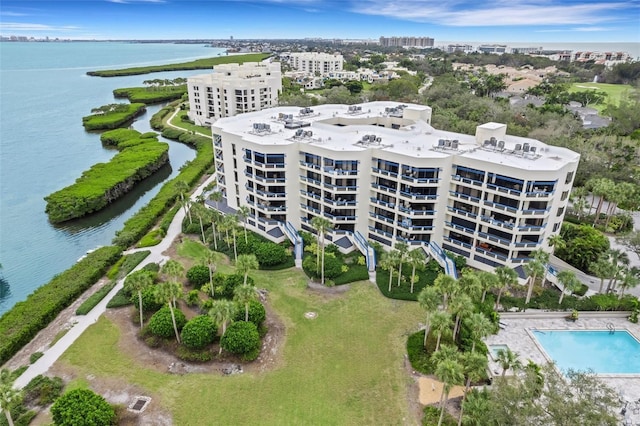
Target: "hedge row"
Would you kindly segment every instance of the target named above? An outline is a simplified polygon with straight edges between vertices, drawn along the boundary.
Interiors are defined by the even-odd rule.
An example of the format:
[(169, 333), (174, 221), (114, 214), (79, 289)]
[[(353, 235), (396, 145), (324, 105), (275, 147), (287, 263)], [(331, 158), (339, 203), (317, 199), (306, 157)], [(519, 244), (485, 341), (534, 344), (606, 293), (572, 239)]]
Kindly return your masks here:
[[(163, 131), (163, 136), (172, 139), (176, 139), (181, 142), (195, 147), (197, 151), (196, 158), (183, 166), (177, 176), (164, 184), (156, 196), (145, 206), (125, 222), (123, 229), (117, 232), (113, 242), (115, 244), (128, 247), (140, 240), (156, 223), (158, 219), (173, 205), (180, 192), (175, 188), (176, 182), (181, 181), (192, 187), (213, 163), (213, 147), (210, 138), (191, 134), (184, 131), (176, 131)], [(155, 120), (155, 126), (161, 127), (156, 116), (160, 114), (165, 117), (167, 108), (163, 108), (152, 118), (152, 124)]]
[(86, 130), (104, 130), (117, 128), (131, 121), (136, 117), (145, 112), (146, 108), (145, 104), (141, 103), (135, 103), (133, 104), (129, 104), (127, 110), (122, 112), (117, 111), (105, 113), (99, 113), (86, 116), (81, 119)]
[(123, 88), (115, 89), (113, 92), (115, 98), (126, 98), (133, 103), (143, 103), (148, 105), (151, 104), (171, 101), (179, 99), (187, 92), (187, 85), (179, 85), (177, 86), (165, 86), (157, 88), (143, 87)]
[(151, 175), (168, 161), (169, 144), (159, 142), (155, 139), (136, 139), (136, 144), (126, 147), (107, 163), (99, 163), (94, 165), (77, 179), (75, 183), (45, 197), (47, 204), (45, 210), (52, 222), (56, 223), (77, 218), (102, 209), (132, 189), (135, 183)]
[(105, 285), (97, 291), (86, 300), (78, 307), (76, 311), (76, 315), (85, 315), (91, 311), (115, 286), (118, 282), (114, 281)]
[(121, 256), (122, 248), (117, 246), (107, 246), (96, 250), (70, 268), (53, 278), (50, 282), (39, 288), (29, 295), (25, 301), (19, 302), (10, 310), (0, 317), (0, 365), (7, 361), (35, 336), (38, 332), (49, 324), (61, 311), (67, 307), (96, 282)]
[(237, 55), (209, 58), (196, 60), (184, 63), (159, 65), (155, 66), (138, 67), (113, 70), (108, 70), (90, 71), (86, 73), (91, 76), (109, 77), (146, 74), (156, 72), (209, 69), (216, 65), (230, 63), (260, 62), (270, 56), (270, 54), (257, 53), (255, 54)]

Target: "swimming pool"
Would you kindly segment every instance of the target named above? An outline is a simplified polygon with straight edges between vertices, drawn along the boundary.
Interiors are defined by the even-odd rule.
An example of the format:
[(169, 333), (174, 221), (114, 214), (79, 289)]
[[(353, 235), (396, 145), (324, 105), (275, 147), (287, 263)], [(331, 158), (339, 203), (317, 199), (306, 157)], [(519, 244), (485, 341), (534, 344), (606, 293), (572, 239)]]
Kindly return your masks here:
[(584, 371), (591, 370), (597, 374), (615, 375), (622, 374), (640, 374), (640, 342), (626, 330), (611, 331), (607, 330), (588, 330), (583, 331), (573, 330), (534, 330), (530, 332), (545, 351), (548, 358), (552, 359), (563, 372), (569, 369)]
[(504, 344), (494, 344), (492, 345), (488, 345), (488, 348), (491, 356), (494, 361), (497, 360), (498, 356), (498, 352), (501, 350), (505, 351), (508, 349), (508, 345)]

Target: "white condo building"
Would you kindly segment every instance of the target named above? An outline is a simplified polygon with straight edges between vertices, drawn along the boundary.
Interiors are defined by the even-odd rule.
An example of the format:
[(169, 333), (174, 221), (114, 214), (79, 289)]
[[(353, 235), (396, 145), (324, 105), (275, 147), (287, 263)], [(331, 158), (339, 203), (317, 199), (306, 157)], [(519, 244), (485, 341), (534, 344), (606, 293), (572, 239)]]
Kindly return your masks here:
[(505, 124), (489, 123), (478, 126), (474, 136), (437, 130), (430, 125), (431, 107), (393, 102), (374, 102), (357, 105), (322, 105), (312, 108), (280, 107), (218, 120), (212, 127), (219, 188), (223, 193), (225, 208), (236, 209), (243, 204), (250, 208), (249, 227), (274, 241), (296, 240), (298, 230), (314, 231), (310, 223), (315, 216), (322, 216), (331, 221), (333, 228), (327, 238), (345, 251), (357, 248), (367, 255), (370, 269), (375, 262), (367, 240), (377, 241), (387, 249), (400, 241), (423, 248), (434, 257), (444, 249), (465, 256), (470, 266), (487, 269), (502, 265), (513, 267), (523, 276), (522, 266), (536, 249), (548, 249), (548, 236), (558, 232), (566, 210), (573, 179), (580, 155), (565, 148), (550, 146), (536, 140), (508, 135)]
[(287, 54), (288, 62), (293, 70), (301, 71), (312, 74), (316, 72), (322, 73), (326, 73), (343, 70), (344, 60), (343, 56), (340, 54), (335, 54), (311, 52), (298, 52)]
[(281, 70), (280, 63), (274, 62), (270, 63), (237, 63), (217, 65), (211, 73), (198, 75), (187, 78), (188, 93), (190, 109), (187, 116), (197, 124), (209, 126), (219, 118), (233, 116), (237, 114), (256, 111), (277, 106), (279, 94), (282, 90)]

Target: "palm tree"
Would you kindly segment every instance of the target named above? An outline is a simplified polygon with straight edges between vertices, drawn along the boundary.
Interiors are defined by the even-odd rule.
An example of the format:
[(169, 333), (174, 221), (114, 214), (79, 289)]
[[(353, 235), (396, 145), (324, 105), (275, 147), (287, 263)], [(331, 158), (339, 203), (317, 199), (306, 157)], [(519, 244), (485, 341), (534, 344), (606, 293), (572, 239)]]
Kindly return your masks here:
[(525, 303), (527, 305), (530, 301), (536, 279), (538, 276), (542, 276), (545, 273), (546, 267), (549, 261), (549, 254), (541, 250), (537, 250), (532, 253), (534, 258), (528, 262), (524, 267), (525, 272), (529, 278), (528, 288)]
[(482, 289), (482, 283), (480, 277), (476, 271), (470, 268), (464, 268), (458, 281), (460, 291), (463, 292), (472, 298), (474, 298), (479, 295)]
[(249, 322), (249, 304), (252, 300), (256, 300), (257, 296), (255, 286), (245, 283), (245, 284), (238, 286), (234, 289), (234, 300), (241, 305), (244, 305), (245, 311), (245, 321)]
[(321, 253), (321, 283), (323, 286), (325, 281), (324, 274), (325, 244), (325, 234), (332, 224), (329, 220), (325, 218), (320, 216), (315, 216), (311, 221), (311, 225), (316, 231), (318, 235), (319, 246)]
[(460, 327), (461, 320), (463, 316), (467, 315), (473, 308), (473, 303), (472, 298), (468, 295), (464, 293), (460, 293), (452, 297), (449, 306), (449, 310), (451, 314), (455, 314), (455, 320), (453, 332), (453, 339), (455, 340)]
[(499, 306), (501, 296), (504, 290), (510, 288), (518, 283), (518, 277), (517, 273), (513, 269), (502, 266), (495, 269), (495, 273), (498, 278), (497, 286), (498, 290), (498, 295), (496, 301), (495, 310), (497, 310)]
[(259, 268), (259, 263), (257, 259), (255, 254), (243, 254), (238, 256), (236, 263), (236, 272), (243, 274), (244, 278), (243, 284), (247, 284), (248, 273), (252, 270), (255, 270)]
[(458, 287), (458, 283), (456, 279), (451, 276), (440, 273), (434, 281), (434, 285), (440, 292), (443, 296), (443, 309), (447, 310), (448, 299), (451, 295), (457, 291)]
[(492, 333), (495, 327), (493, 323), (482, 313), (473, 313), (464, 319), (464, 323), (466, 324), (470, 331), (472, 339), (472, 345), (471, 352), (475, 351), (476, 342), (487, 336)]
[(608, 253), (600, 255), (595, 263), (591, 264), (590, 267), (591, 272), (595, 274), (600, 280), (599, 293), (602, 293), (604, 289), (604, 283), (605, 279), (610, 279), (614, 276), (615, 272), (615, 268), (610, 259)]
[(169, 307), (171, 315), (174, 330), (178, 344), (180, 341), (180, 336), (177, 327), (174, 310), (175, 309), (176, 299), (182, 297), (183, 293), (182, 285), (178, 282), (174, 281), (166, 281), (168, 282), (163, 282), (156, 286), (155, 290), (157, 302), (167, 303)]
[(516, 370), (520, 369), (522, 366), (517, 353), (513, 352), (508, 348), (506, 349), (499, 349), (497, 352), (497, 361), (503, 369), (502, 373), (502, 377), (504, 377), (508, 369)]
[(617, 280), (621, 278), (622, 272), (629, 264), (630, 260), (627, 253), (618, 249), (613, 249), (608, 251), (609, 255), (610, 261), (613, 266), (614, 273), (612, 274), (611, 278), (607, 287), (607, 292), (611, 292), (615, 290)]
[(425, 324), (425, 328), (424, 345), (426, 349), (427, 339), (430, 330), (430, 322), (432, 314), (436, 311), (441, 302), (442, 297), (436, 288), (429, 286), (424, 288), (419, 294), (417, 300), (422, 308), (427, 312)]
[(203, 260), (209, 271), (209, 284), (212, 298), (215, 296), (214, 291), (213, 278), (213, 274), (216, 270), (216, 266), (215, 264), (218, 260), (219, 256), (216, 252), (209, 250), (205, 255)]
[(565, 294), (566, 290), (573, 292), (579, 289), (581, 285), (581, 283), (573, 271), (566, 270), (558, 273), (557, 276), (560, 285), (562, 286), (559, 301), (559, 305), (561, 305)]
[(640, 268), (636, 267), (632, 267), (624, 270), (622, 279), (620, 283), (620, 288), (621, 290), (619, 294), (619, 300), (624, 296), (624, 292), (628, 289), (634, 288), (640, 284)]
[(388, 252), (384, 252), (381, 258), (380, 265), (383, 269), (389, 271), (389, 279), (388, 292), (391, 293), (391, 289), (393, 277), (393, 273), (399, 259), (397, 251), (393, 250)]
[[(235, 315), (235, 307), (234, 303), (228, 300), (215, 300), (212, 305), (209, 311), (209, 315), (213, 318), (215, 323), (222, 326), (222, 332), (221, 337), (225, 335), (227, 323), (232, 320)], [(222, 351), (222, 347), (220, 347), (219, 353), (220, 355)]]
[(461, 405), (460, 415), (458, 421), (458, 426), (461, 426), (463, 417), (464, 404), (472, 382), (475, 382), (483, 379), (487, 368), (488, 361), (486, 356), (480, 353), (469, 352), (461, 354), (461, 360), (464, 373), (467, 379), (466, 381), (465, 388)]
[(216, 206), (216, 210), (219, 210), (219, 202), (222, 201), (223, 197), (223, 193), (220, 191), (213, 191), (209, 196), (209, 198), (210, 200), (215, 202)]
[(628, 182), (619, 182), (615, 184), (614, 189), (610, 195), (609, 193), (609, 201), (610, 199), (609, 207), (607, 213), (607, 219), (605, 225), (605, 229), (607, 229), (609, 225), (611, 219), (615, 214), (618, 204), (623, 203), (629, 199), (629, 197), (635, 197), (635, 184)]
[(22, 395), (21, 391), (13, 388), (12, 383), (8, 382), (9, 383), (0, 383), (0, 411), (4, 412), (9, 426), (15, 426), (11, 415), (11, 408), (20, 401)]
[(218, 248), (217, 243), (218, 245), (218, 238), (217, 228), (216, 224), (220, 223), (222, 220), (222, 216), (218, 210), (211, 210), (210, 213), (210, 217), (212, 228), (213, 237), (214, 249), (217, 250)]
[(563, 237), (559, 234), (554, 234), (550, 236), (549, 236), (547, 240), (549, 246), (553, 248), (553, 252), (555, 255), (556, 250), (561, 250), (565, 248), (566, 248), (566, 242)]
[(192, 220), (190, 213), (190, 209), (188, 208), (189, 204), (189, 199), (185, 198), (185, 194), (189, 192), (190, 188), (188, 184), (185, 181), (179, 180), (175, 182), (174, 187), (178, 192), (180, 196), (181, 204), (184, 210), (186, 215), (188, 215), (191, 224)]
[(414, 291), (414, 285), (417, 280), (415, 279), (416, 275), (416, 269), (424, 269), (426, 258), (424, 251), (420, 247), (409, 252), (407, 260), (412, 268), (411, 281), (411, 285), (410, 292), (413, 293)]
[(144, 270), (139, 270), (133, 272), (126, 277), (124, 284), (125, 289), (131, 293), (136, 292), (138, 296), (140, 321), (140, 328), (142, 331), (143, 325), (143, 317), (142, 294), (143, 291), (153, 285), (153, 274), (148, 271)]
[(615, 187), (615, 182), (610, 179), (606, 178), (600, 178), (595, 180), (595, 182), (592, 191), (594, 195), (599, 197), (598, 205), (597, 206), (594, 221), (594, 226), (599, 222), (599, 218), (604, 202), (607, 198), (607, 196), (613, 192)]
[(163, 264), (161, 268), (161, 273), (170, 279), (174, 281), (178, 281), (184, 276), (185, 270), (184, 266), (179, 262), (175, 260), (170, 259)]
[(444, 311), (435, 311), (431, 316), (431, 328), (437, 333), (437, 337), (436, 346), (434, 351), (436, 352), (439, 350), (441, 338), (443, 334), (451, 332), (452, 323), (451, 316), (448, 312)]
[(480, 283), (480, 288), (482, 292), (481, 302), (485, 302), (487, 292), (492, 289), (498, 287), (499, 279), (495, 272), (483, 271), (479, 271), (475, 273), (479, 279)]
[(403, 242), (398, 242), (393, 246), (398, 253), (398, 277), (397, 286), (399, 287), (401, 282), (402, 274), (402, 267), (408, 252), (408, 244)]
[(446, 360), (456, 360), (458, 357), (458, 348), (454, 345), (442, 344), (437, 352), (433, 352), (431, 356), (430, 355), (430, 360), (432, 364), (437, 366), (440, 363)]
[(248, 206), (243, 205), (238, 207), (237, 214), (238, 216), (242, 222), (244, 230), (244, 233), (245, 243), (248, 243), (247, 228), (247, 219), (250, 214), (250, 210)]
[(450, 391), (454, 385), (463, 383), (464, 379), (463, 367), (455, 360), (448, 359), (439, 363), (436, 368), (435, 375), (443, 383), (443, 387), (440, 402), (441, 411), (438, 426), (441, 426), (444, 415), (445, 406)]
[(191, 208), (198, 219), (201, 231), (201, 235), (203, 243), (206, 244), (206, 238), (204, 230), (204, 223), (209, 220), (209, 212), (210, 210), (201, 204), (196, 203), (191, 206)]
[[(220, 226), (224, 229), (226, 237), (225, 239), (229, 247), (233, 246), (234, 256), (234, 261), (238, 262), (237, 261), (238, 254), (237, 253), (236, 235), (237, 221), (237, 217), (234, 215), (224, 215)], [(231, 234), (228, 233), (231, 231)]]

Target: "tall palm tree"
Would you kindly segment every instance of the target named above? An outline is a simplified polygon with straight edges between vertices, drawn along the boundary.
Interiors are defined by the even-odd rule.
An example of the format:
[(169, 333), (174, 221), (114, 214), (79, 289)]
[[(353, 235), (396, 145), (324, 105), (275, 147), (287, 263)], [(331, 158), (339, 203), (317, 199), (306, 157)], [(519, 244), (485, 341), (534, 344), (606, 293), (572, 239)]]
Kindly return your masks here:
[(245, 284), (238, 286), (234, 289), (234, 300), (241, 305), (244, 305), (245, 311), (245, 321), (249, 322), (249, 303), (253, 300), (257, 300), (257, 295), (255, 286), (245, 283)]
[(217, 224), (221, 223), (222, 219), (222, 217), (221, 213), (217, 210), (211, 210), (210, 213), (210, 217), (212, 229), (213, 237), (214, 249), (217, 250), (218, 248), (218, 238), (219, 240), (217, 228), (218, 230)]
[(259, 263), (257, 259), (255, 254), (243, 254), (238, 256), (236, 263), (236, 272), (243, 274), (244, 278), (243, 284), (247, 284), (248, 273), (253, 270), (259, 269)]
[(137, 270), (128, 275), (125, 280), (124, 285), (125, 289), (131, 293), (136, 292), (138, 296), (139, 309), (140, 321), (140, 329), (144, 328), (143, 327), (143, 317), (142, 294), (143, 291), (153, 285), (153, 275), (151, 272), (144, 270)]
[(452, 324), (451, 316), (448, 312), (439, 310), (434, 312), (431, 316), (431, 327), (437, 335), (436, 347), (434, 351), (436, 352), (439, 350), (441, 338), (443, 334), (447, 334), (451, 332)]
[(238, 216), (242, 222), (244, 230), (244, 233), (245, 243), (248, 243), (247, 228), (247, 218), (248, 218), (250, 214), (250, 210), (248, 206), (243, 205), (238, 207), (237, 214)]
[(401, 282), (402, 274), (402, 266), (406, 259), (408, 252), (409, 247), (407, 243), (402, 242), (398, 242), (393, 246), (398, 253), (399, 260), (398, 261), (398, 277), (397, 286), (399, 287)]
[(189, 206), (189, 198), (184, 195), (190, 191), (190, 187), (185, 181), (179, 180), (175, 182), (174, 187), (178, 192), (180, 196), (180, 202), (184, 210), (186, 215), (188, 215), (190, 223), (192, 222)]
[(468, 352), (462, 354), (460, 358), (466, 378), (465, 390), (461, 404), (461, 408), (457, 426), (461, 426), (463, 417), (464, 404), (472, 382), (480, 381), (483, 378), (487, 368), (488, 361), (486, 356), (480, 353)]
[(522, 365), (520, 361), (516, 352), (511, 351), (508, 347), (507, 349), (501, 349), (497, 351), (497, 362), (503, 368), (502, 374), (503, 378), (509, 369), (516, 370), (521, 369)]
[[(228, 300), (215, 300), (212, 305), (209, 311), (209, 315), (213, 318), (216, 325), (222, 326), (222, 331), (221, 338), (226, 333), (226, 329), (228, 322), (232, 320), (235, 315), (235, 307), (234, 303)], [(222, 347), (220, 347), (219, 353), (220, 355), (222, 351)]]
[(204, 263), (208, 268), (209, 272), (209, 284), (212, 298), (215, 297), (215, 291), (213, 283), (213, 274), (216, 269), (216, 263), (219, 258), (219, 254), (213, 251), (208, 250), (203, 259)]
[(416, 270), (419, 269), (421, 270), (424, 269), (426, 261), (426, 257), (424, 252), (420, 247), (409, 252), (407, 259), (408, 262), (412, 268), (411, 281), (411, 285), (410, 292), (413, 293), (414, 291), (414, 285), (416, 281)]
[(234, 261), (237, 261), (238, 254), (237, 253), (237, 243), (236, 239), (237, 217), (231, 214), (223, 216), (222, 222), (220, 225), (223, 229), (226, 236), (225, 240), (229, 247), (233, 247), (234, 255)]
[(606, 178), (600, 178), (596, 180), (592, 190), (593, 194), (599, 197), (598, 205), (597, 206), (594, 221), (594, 225), (597, 225), (599, 221), (599, 217), (603, 207), (604, 203), (610, 193), (611, 194), (614, 190), (615, 186), (615, 182), (610, 179)]
[(427, 339), (430, 330), (430, 323), (432, 314), (437, 310), (442, 300), (442, 296), (440, 294), (437, 289), (431, 286), (427, 286), (420, 292), (417, 299), (419, 304), (426, 312), (425, 330), (424, 343), (423, 343), (426, 349)]
[(210, 220), (211, 210), (203, 205), (203, 204), (192, 204), (192, 209), (197, 218), (198, 218), (200, 227), (202, 240), (205, 245), (207, 244), (206, 236), (204, 229), (204, 224)]
[(580, 280), (576, 277), (575, 272), (569, 270), (565, 270), (558, 273), (557, 277), (560, 285), (562, 286), (559, 301), (559, 305), (561, 305), (566, 291), (568, 290), (572, 292), (576, 291), (580, 288), (581, 284)]
[(384, 269), (389, 271), (389, 275), (388, 292), (391, 292), (393, 276), (394, 271), (399, 259), (398, 254), (396, 250), (392, 250), (388, 252), (384, 252), (381, 258), (380, 263), (380, 267)]
[(468, 295), (464, 293), (459, 293), (452, 297), (449, 306), (449, 311), (455, 315), (455, 319), (453, 333), (453, 339), (455, 340), (460, 327), (461, 322), (462, 318), (471, 312), (473, 308), (473, 303), (472, 298)]
[(21, 400), (22, 394), (20, 390), (14, 389), (11, 383), (2, 383), (0, 386), (0, 412), (4, 412), (6, 418), (9, 426), (15, 426), (11, 415), (11, 409)]
[(443, 296), (443, 309), (447, 310), (448, 306), (448, 300), (451, 295), (455, 293), (458, 289), (458, 283), (456, 279), (451, 276), (440, 273), (434, 281), (434, 285), (440, 292)]
[(610, 203), (607, 212), (607, 219), (605, 225), (605, 229), (607, 229), (612, 218), (615, 214), (618, 204), (623, 203), (629, 199), (629, 197), (636, 197), (635, 192), (636, 185), (629, 182), (619, 182), (614, 185), (614, 187), (612, 192), (609, 196)]
[(480, 290), (482, 291), (481, 302), (484, 303), (485, 301), (487, 292), (492, 289), (498, 287), (499, 279), (495, 272), (485, 271), (479, 271), (475, 273), (478, 277), (480, 282)]
[(329, 220), (325, 218), (320, 216), (316, 216), (311, 220), (311, 224), (313, 228), (317, 231), (320, 250), (321, 252), (321, 284), (324, 285), (325, 279), (324, 267), (325, 259), (325, 235), (327, 231), (333, 225)]
[(155, 289), (156, 300), (159, 302), (168, 304), (170, 311), (174, 330), (178, 344), (180, 341), (180, 336), (177, 327), (174, 310), (175, 309), (176, 299), (182, 297), (183, 293), (182, 285), (178, 282), (174, 281), (166, 281), (168, 282), (163, 282), (157, 285)]
[(223, 198), (223, 193), (220, 191), (214, 191), (209, 195), (209, 199), (212, 201), (214, 201), (216, 206), (216, 210), (219, 210), (219, 203), (224, 197)]
[(498, 295), (496, 301), (495, 310), (497, 310), (499, 306), (501, 296), (504, 290), (510, 288), (518, 283), (518, 275), (513, 269), (501, 266), (497, 268), (496, 267), (495, 272), (498, 278), (498, 282), (497, 286), (498, 290)]
[(556, 250), (561, 250), (565, 248), (566, 248), (566, 242), (563, 237), (559, 234), (554, 234), (550, 236), (549, 236), (547, 240), (549, 246), (553, 248), (553, 252), (555, 255)]
[(529, 278), (527, 293), (525, 301), (527, 305), (530, 301), (535, 283), (537, 277), (541, 276), (545, 273), (546, 267), (549, 261), (549, 254), (541, 250), (537, 250), (532, 253), (533, 259), (528, 262), (524, 267), (525, 272)]
[(482, 313), (472, 313), (464, 319), (464, 322), (468, 327), (471, 333), (472, 341), (472, 345), (471, 352), (475, 352), (475, 348), (477, 341), (478, 341), (492, 333), (495, 327), (493, 323)]
[(601, 254), (598, 258), (594, 263), (590, 265), (590, 269), (593, 274), (600, 279), (599, 293), (602, 293), (604, 289), (604, 283), (605, 279), (610, 279), (614, 276), (615, 272), (615, 268), (610, 259), (608, 253), (604, 254)]
[(462, 365), (455, 360), (448, 359), (439, 363), (436, 368), (435, 375), (443, 384), (443, 388), (440, 400), (441, 411), (438, 426), (441, 426), (443, 419), (446, 402), (450, 391), (454, 385), (463, 383), (464, 379), (464, 374)]
[(458, 281), (460, 291), (474, 299), (481, 293), (482, 289), (482, 283), (479, 274), (474, 270), (470, 268), (464, 268)]
[(619, 299), (623, 299), (624, 293), (627, 289), (631, 289), (637, 287), (640, 283), (640, 268), (636, 267), (632, 267), (630, 268), (626, 268), (623, 272), (623, 277), (619, 284), (620, 288)]
[(440, 363), (445, 360), (456, 360), (459, 354), (458, 349), (455, 345), (442, 344), (437, 352), (433, 352), (430, 357), (431, 362), (436, 366)]
[(179, 262), (175, 260), (171, 259), (165, 262), (162, 266), (160, 272), (164, 275), (169, 279), (175, 281), (179, 281), (184, 275), (185, 271), (185, 267)]
[(627, 253), (621, 250), (617, 249), (612, 249), (608, 251), (609, 255), (610, 261), (613, 266), (614, 273), (612, 274), (611, 278), (607, 287), (607, 292), (611, 292), (615, 290), (616, 285), (617, 281), (622, 275), (622, 271), (629, 265), (630, 261)]

